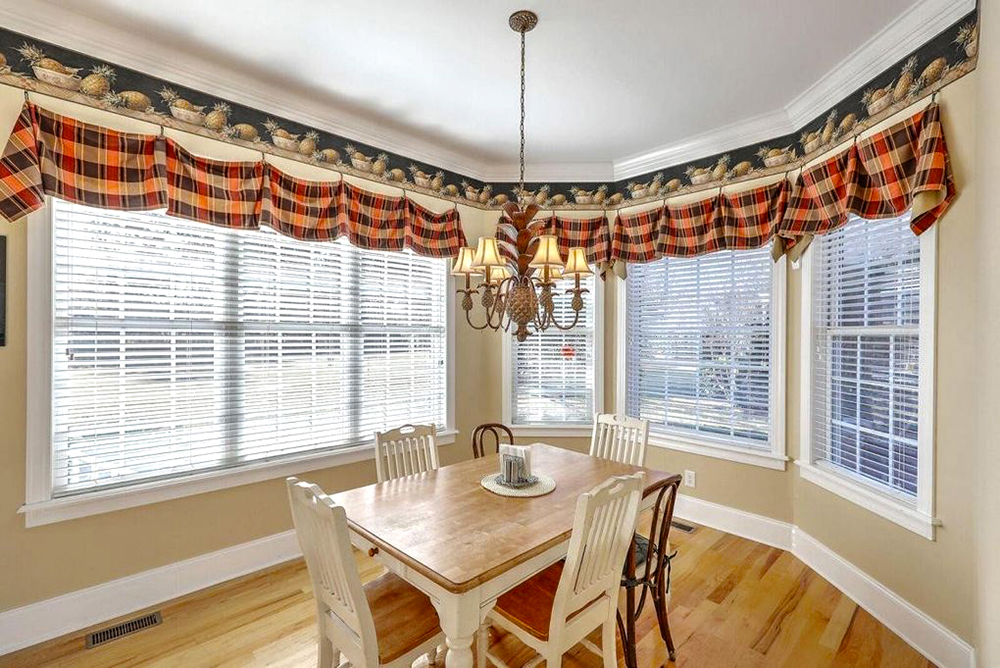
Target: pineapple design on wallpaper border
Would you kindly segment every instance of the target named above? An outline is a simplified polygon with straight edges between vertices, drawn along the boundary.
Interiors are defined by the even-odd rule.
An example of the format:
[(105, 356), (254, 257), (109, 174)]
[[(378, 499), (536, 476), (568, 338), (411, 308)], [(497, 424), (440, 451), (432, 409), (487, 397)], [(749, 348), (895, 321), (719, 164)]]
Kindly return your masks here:
[(361, 146), (348, 139), (187, 88), (49, 44), (0, 28), (0, 81), (192, 132), (212, 136), (346, 173), (481, 207), (499, 207), (511, 200), (546, 208), (604, 209), (645, 202), (783, 172), (789, 172), (917, 100), (974, 70), (977, 61), (979, 32), (976, 14), (972, 12), (831, 108), (795, 134), (770, 139), (684, 164), (670, 166), (612, 183), (526, 183), (523, 192), (512, 182), (487, 183), (371, 146)]

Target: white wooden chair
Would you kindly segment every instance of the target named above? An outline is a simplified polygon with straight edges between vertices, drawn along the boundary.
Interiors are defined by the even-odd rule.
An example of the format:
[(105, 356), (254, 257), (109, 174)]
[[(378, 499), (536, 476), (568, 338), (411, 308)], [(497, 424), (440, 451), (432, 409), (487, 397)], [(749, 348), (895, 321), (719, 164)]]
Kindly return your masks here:
[(647, 420), (614, 414), (595, 414), (594, 425), (590, 455), (596, 457), (634, 466), (644, 466), (648, 440), (649, 424)]
[[(522, 667), (533, 668), (545, 660), (547, 668), (556, 668), (562, 665), (562, 654), (580, 643), (603, 658), (603, 668), (616, 668), (616, 618), (621, 575), (627, 552), (631, 545), (643, 489), (644, 472), (612, 478), (579, 497), (566, 560), (558, 562), (500, 597), (487, 620), (508, 631), (538, 653)], [(488, 668), (491, 663), (502, 668), (509, 668), (488, 649), (488, 627), (484, 626), (478, 635), (477, 655), (486, 659), (479, 664), (479, 668)], [(602, 644), (600, 648), (585, 638), (597, 628), (602, 628)]]
[(434, 425), (408, 425), (384, 432), (375, 432), (377, 481), (382, 482), (439, 468), (438, 450), (436, 443), (436, 429)]
[(319, 632), (318, 668), (336, 668), (346, 658), (353, 668), (407, 668), (419, 657), (428, 655), (433, 666), (437, 656), (437, 647), (445, 641), (436, 612), (427, 596), (391, 572), (363, 586), (352, 552), (345, 511), (317, 486), (290, 477), (286, 480), (293, 520), (312, 583), (317, 609)]

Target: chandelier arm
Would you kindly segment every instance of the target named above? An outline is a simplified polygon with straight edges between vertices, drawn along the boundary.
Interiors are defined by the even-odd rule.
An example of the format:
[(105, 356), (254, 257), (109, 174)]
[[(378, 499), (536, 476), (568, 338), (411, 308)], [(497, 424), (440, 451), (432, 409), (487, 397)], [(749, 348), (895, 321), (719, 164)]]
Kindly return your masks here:
[[(582, 308), (580, 311), (575, 311), (573, 321), (569, 324), (565, 326), (559, 323), (553, 315), (552, 319), (552, 323), (559, 329), (565, 331), (572, 329), (579, 323), (580, 316), (582, 312)], [(586, 290), (580, 290), (581, 295)], [(575, 290), (571, 292), (577, 292)]]
[(471, 319), (471, 310), (464, 310), (467, 322), (469, 326), (476, 330), (484, 330), (488, 328), (493, 329), (490, 325), (489, 318), (482, 326), (478, 326), (473, 323)]

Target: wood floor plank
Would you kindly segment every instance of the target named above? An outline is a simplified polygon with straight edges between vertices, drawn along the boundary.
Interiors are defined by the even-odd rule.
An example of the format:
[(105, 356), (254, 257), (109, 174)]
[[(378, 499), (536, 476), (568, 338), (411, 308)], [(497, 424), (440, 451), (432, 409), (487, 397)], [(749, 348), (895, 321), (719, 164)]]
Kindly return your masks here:
[[(669, 619), (677, 651), (677, 668), (802, 668), (927, 668), (933, 665), (857, 605), (787, 552), (700, 526), (691, 535), (673, 531), (670, 539), (679, 556), (674, 561)], [(310, 581), (301, 559), (204, 590), (157, 607), (163, 614), (163, 624), (90, 650), (84, 649), (84, 633), (90, 629), (0, 658), (2, 668), (314, 668), (317, 637)], [(669, 665), (652, 608), (648, 604), (637, 624), (637, 658), (641, 668)], [(520, 668), (533, 655), (511, 635), (492, 630), (493, 650), (512, 668)], [(580, 645), (564, 656), (564, 668), (598, 668), (602, 661)], [(364, 582), (380, 576), (384, 568), (360, 551), (355, 556)], [(619, 665), (624, 665), (619, 645)]]

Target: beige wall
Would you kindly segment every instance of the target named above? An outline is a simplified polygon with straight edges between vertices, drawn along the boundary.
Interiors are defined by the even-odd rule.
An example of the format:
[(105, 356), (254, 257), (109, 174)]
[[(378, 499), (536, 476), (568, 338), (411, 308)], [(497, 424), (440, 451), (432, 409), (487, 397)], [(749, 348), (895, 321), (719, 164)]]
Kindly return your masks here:
[[(976, 561), (975, 502), (968, 489), (976, 474), (976, 423), (970, 412), (976, 398), (990, 397), (996, 407), (998, 372), (991, 360), (991, 393), (977, 393), (975, 382), (989, 353), (978, 355), (969, 332), (996, 337), (998, 303), (990, 320), (980, 319), (972, 260), (982, 257), (980, 283), (998, 271), (978, 250), (983, 230), (977, 215), (977, 190), (975, 159), (978, 80), (985, 76), (977, 72), (950, 86), (941, 97), (948, 140), (961, 194), (939, 227), (937, 462), (937, 508), (943, 525), (932, 543), (801, 479), (793, 463), (783, 472), (655, 448), (649, 465), (673, 471), (692, 469), (698, 474), (698, 486), (683, 493), (779, 520), (794, 523), (970, 642), (976, 639)], [(8, 235), (8, 346), (0, 349), (0, 595), (0, 611), (288, 529), (290, 525), (281, 481), (275, 480), (26, 530), (16, 508), (24, 501), (25, 408), (25, 226), (0, 223), (0, 234)], [(446, 463), (468, 457), (468, 436), (474, 424), (501, 419), (500, 335), (474, 332), (462, 324), (460, 315), (456, 329), (457, 443), (442, 450)], [(786, 429), (790, 456), (798, 454), (800, 275), (789, 269)], [(611, 279), (605, 293), (605, 410), (615, 409), (615, 357), (616, 279)], [(360, 463), (339, 468), (302, 474), (332, 491), (375, 480), (373, 465)], [(463, 222), (470, 241), (491, 230), (497, 214), (462, 208)], [(0, 127), (9, 127), (20, 104), (20, 94), (0, 87)], [(199, 139), (185, 141), (191, 148), (222, 156), (244, 156), (240, 149)], [(72, 113), (122, 128), (146, 126), (75, 107)], [(321, 179), (325, 173), (293, 163), (281, 164), (294, 173)], [(587, 438), (551, 440), (567, 447), (586, 449)], [(981, 618), (997, 619), (1000, 612), (981, 603)], [(991, 480), (1000, 477), (994, 448)], [(1000, 250), (1000, 232), (991, 232), (993, 248)], [(990, 421), (984, 410), (979, 424)]]
[(977, 144), (979, 148), (975, 172), (980, 186), (976, 194), (978, 209), (975, 219), (975, 240), (972, 246), (977, 254), (976, 263), (965, 268), (974, 275), (977, 319), (972, 330), (964, 335), (964, 340), (975, 352), (975, 366), (966, 377), (972, 386), (962, 394), (969, 397), (966, 419), (975, 420), (977, 430), (969, 442), (978, 475), (968, 487), (966, 492), (976, 498), (976, 541), (971, 544), (977, 555), (977, 594), (978, 650), (980, 666), (1000, 666), (1000, 502), (998, 496), (1000, 477), (1000, 437), (998, 433), (998, 414), (1000, 410), (1000, 359), (995, 350), (1000, 330), (1000, 227), (997, 213), (1000, 208), (1000, 114), (1000, 9), (995, 2), (981, 3), (981, 49)]

